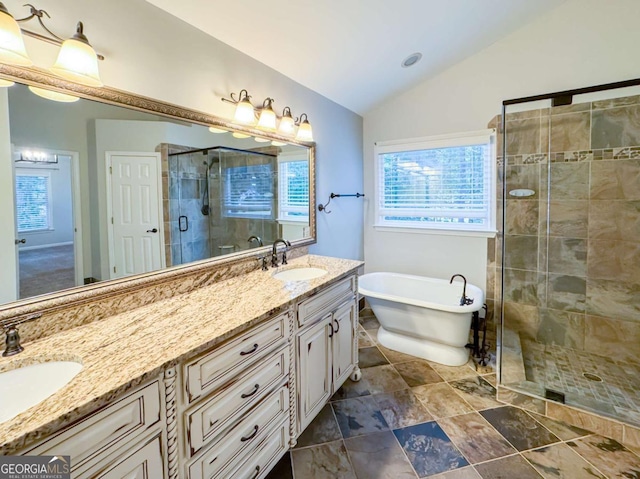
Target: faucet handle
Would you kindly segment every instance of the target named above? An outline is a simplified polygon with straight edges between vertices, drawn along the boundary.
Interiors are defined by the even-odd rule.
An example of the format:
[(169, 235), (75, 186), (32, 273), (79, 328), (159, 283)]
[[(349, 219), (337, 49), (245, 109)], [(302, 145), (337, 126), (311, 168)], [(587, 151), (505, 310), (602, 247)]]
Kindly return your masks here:
[(282, 254), (282, 263), (283, 265), (287, 265), (288, 264), (287, 259), (286, 253), (286, 249), (285, 249)]
[(261, 264), (261, 270), (264, 271), (268, 271), (268, 265), (267, 260), (268, 262), (268, 256), (266, 255), (262, 256), (258, 256), (257, 259)]
[(20, 343), (20, 336), (17, 327), (14, 323), (13, 325), (5, 326), (6, 337), (5, 342), (5, 349), (1, 356), (5, 357), (10, 356), (20, 353), (24, 350)]

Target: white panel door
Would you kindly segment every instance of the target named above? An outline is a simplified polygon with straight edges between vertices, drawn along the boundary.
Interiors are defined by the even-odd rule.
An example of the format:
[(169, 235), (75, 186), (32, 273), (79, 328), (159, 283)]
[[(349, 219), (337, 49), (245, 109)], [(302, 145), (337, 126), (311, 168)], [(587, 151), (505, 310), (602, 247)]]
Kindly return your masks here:
[(160, 169), (160, 156), (156, 153), (107, 153), (107, 164), (111, 199), (110, 256), (111, 279), (156, 270), (162, 267), (162, 216), (159, 181)]

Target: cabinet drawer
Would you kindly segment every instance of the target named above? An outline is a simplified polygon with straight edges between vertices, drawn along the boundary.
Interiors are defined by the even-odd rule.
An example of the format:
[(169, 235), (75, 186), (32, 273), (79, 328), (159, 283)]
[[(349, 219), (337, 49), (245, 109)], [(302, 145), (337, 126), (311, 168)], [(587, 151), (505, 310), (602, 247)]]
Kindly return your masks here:
[(274, 426), (278, 425), (288, 418), (289, 400), (289, 387), (284, 386), (270, 395), (253, 409), (248, 415), (229, 432), (221, 436), (209, 450), (189, 467), (189, 477), (196, 478), (209, 479), (218, 476), (219, 472), (238, 454), (245, 450), (250, 449), (272, 431)]
[[(289, 424), (285, 421), (273, 432), (262, 441), (253, 449), (247, 451), (247, 453), (240, 456), (231, 464), (220, 473), (219, 479), (257, 479), (265, 477), (271, 469), (289, 448)], [(200, 479), (202, 478), (191, 477), (188, 479)]]
[(289, 361), (288, 348), (283, 348), (267, 359), (254, 366), (251, 370), (235, 379), (201, 405), (186, 413), (187, 436), (191, 456), (200, 450), (204, 444), (212, 439), (225, 428), (231, 425), (239, 417), (264, 398), (269, 392), (287, 377), (289, 369)]
[(72, 470), (76, 469), (98, 455), (107, 454), (110, 448), (119, 446), (123, 441), (127, 441), (143, 433), (160, 421), (160, 387), (159, 382), (155, 381), (91, 415), (79, 423), (68, 428), (53, 436), (33, 449), (28, 450), (23, 454), (36, 455), (70, 455), (72, 459)]
[(351, 276), (303, 301), (298, 304), (298, 320), (299, 326), (315, 321), (325, 315), (327, 310), (342, 303), (347, 298), (355, 293), (356, 287), (356, 280), (355, 276)]
[(287, 340), (289, 326), (288, 313), (284, 313), (269, 321), (265, 324), (252, 329), (211, 352), (186, 364), (185, 369), (185, 376), (187, 395), (189, 402), (216, 389), (233, 376), (244, 370), (265, 354)]
[(100, 465), (90, 470), (73, 477), (77, 479), (160, 479), (164, 477), (164, 463), (162, 455), (161, 442), (161, 435), (156, 435), (150, 440), (133, 445), (127, 450), (111, 458), (107, 465)]

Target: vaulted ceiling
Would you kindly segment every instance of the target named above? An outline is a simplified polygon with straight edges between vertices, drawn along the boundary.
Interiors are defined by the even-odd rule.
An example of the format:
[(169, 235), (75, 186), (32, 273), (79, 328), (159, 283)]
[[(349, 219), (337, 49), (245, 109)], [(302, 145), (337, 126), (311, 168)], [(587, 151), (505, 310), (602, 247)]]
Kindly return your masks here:
[[(271, 0), (147, 0), (147, 1), (298, 82), (361, 115), (391, 96), (440, 73), (449, 67), (478, 52), (546, 12), (562, 4), (564, 0)], [(409, 69), (401, 67), (402, 60), (416, 52), (422, 53), (422, 59)]]

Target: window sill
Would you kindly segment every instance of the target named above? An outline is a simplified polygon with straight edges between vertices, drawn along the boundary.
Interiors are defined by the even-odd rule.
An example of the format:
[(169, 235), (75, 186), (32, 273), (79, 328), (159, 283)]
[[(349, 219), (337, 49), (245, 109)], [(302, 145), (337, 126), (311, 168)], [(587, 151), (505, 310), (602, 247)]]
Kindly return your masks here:
[(378, 225), (374, 225), (373, 227), (376, 231), (385, 232), (389, 232), (407, 234), (423, 234), (432, 235), (453, 236), (494, 238), (496, 236), (497, 230), (460, 230), (428, 228), (416, 228), (402, 227)]
[(310, 219), (307, 218), (298, 220), (288, 219), (277, 219), (276, 221), (280, 224), (301, 225), (307, 225), (309, 224), (309, 220)]

